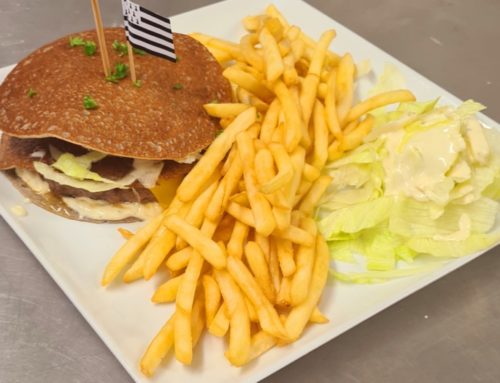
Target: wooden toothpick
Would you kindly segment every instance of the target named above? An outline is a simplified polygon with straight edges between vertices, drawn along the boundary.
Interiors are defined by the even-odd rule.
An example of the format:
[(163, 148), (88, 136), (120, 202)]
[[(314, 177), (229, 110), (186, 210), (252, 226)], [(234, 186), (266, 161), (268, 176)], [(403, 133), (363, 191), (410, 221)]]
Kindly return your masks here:
[(102, 62), (104, 71), (106, 77), (110, 76), (111, 72), (111, 67), (105, 38), (102, 21), (100, 9), (99, 2), (98, 0), (91, 0), (92, 7), (98, 40), (101, 57)]
[(134, 57), (133, 48), (128, 40), (127, 41), (127, 45), (129, 62), (129, 67), (132, 81), (135, 85), (137, 80), (136, 75), (135, 64)]

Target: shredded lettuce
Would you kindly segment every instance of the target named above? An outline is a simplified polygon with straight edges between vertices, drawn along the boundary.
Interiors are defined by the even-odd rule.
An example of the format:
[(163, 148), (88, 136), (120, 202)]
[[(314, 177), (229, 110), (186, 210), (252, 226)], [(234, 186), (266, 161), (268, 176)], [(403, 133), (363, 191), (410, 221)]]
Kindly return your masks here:
[(498, 231), (494, 233), (484, 234), (472, 234), (466, 240), (456, 241), (446, 241), (436, 240), (429, 238), (412, 238), (407, 242), (407, 246), (418, 253), (431, 255), (437, 257), (455, 258), (475, 253), (479, 251), (484, 250), (498, 243), (500, 239), (500, 234)]
[(390, 210), (392, 203), (392, 199), (387, 197), (383, 197), (372, 201), (365, 202), (349, 207), (337, 210), (329, 214), (319, 222), (319, 228), (327, 239), (336, 234), (343, 233), (356, 233), (364, 229), (373, 227), (388, 219)]
[(103, 159), (106, 155), (102, 153), (94, 152), (90, 152), (81, 156), (76, 156), (70, 153), (64, 153), (58, 156), (57, 161), (51, 165), (55, 168), (68, 176), (76, 179), (82, 181), (86, 179), (103, 182), (113, 182), (102, 177), (98, 174), (90, 170), (92, 163)]
[(156, 184), (163, 168), (163, 161), (155, 161), (135, 159), (133, 163), (133, 170), (119, 180), (113, 180), (107, 179), (90, 170), (93, 163), (102, 160), (106, 155), (98, 152), (90, 152), (81, 156), (76, 156), (70, 153), (62, 153), (55, 148), (51, 148), (51, 152), (56, 160), (51, 166), (41, 162), (34, 162), (34, 167), (36, 171), (46, 179), (53, 181), (59, 184), (76, 188), (83, 189), (90, 192), (100, 192), (107, 191), (118, 188), (126, 188), (136, 181), (138, 181), (147, 188), (153, 188)]
[(43, 176), (46, 180), (50, 180), (62, 185), (73, 187), (86, 190), (90, 192), (99, 192), (108, 191), (113, 189), (117, 187), (117, 185), (110, 183), (101, 182), (92, 180), (79, 180), (75, 178), (69, 176), (63, 173), (58, 171), (53, 167), (41, 162), (34, 162), (34, 167), (37, 172)]
[[(333, 181), (321, 201), (317, 213), (318, 227), (328, 241), (332, 259), (338, 264), (348, 264), (358, 267), (356, 271), (335, 270), (331, 273), (338, 279), (352, 283), (374, 283), (421, 272), (436, 266), (436, 262), (414, 267), (407, 266), (423, 255), (445, 258), (458, 257), (486, 249), (500, 241), (500, 148), (500, 132), (484, 127), (474, 116), (484, 106), (470, 100), (455, 108), (438, 105), (438, 99), (422, 102), (402, 103), (393, 111), (381, 109), (374, 111), (375, 127), (362, 145), (339, 159), (328, 164), (326, 168)], [(380, 88), (387, 86), (381, 78)]]

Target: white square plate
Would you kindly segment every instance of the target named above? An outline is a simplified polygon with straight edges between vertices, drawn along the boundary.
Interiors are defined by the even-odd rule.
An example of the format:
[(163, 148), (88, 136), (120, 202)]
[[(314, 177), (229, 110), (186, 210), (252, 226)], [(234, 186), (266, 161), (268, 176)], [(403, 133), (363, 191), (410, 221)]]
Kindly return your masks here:
[[(378, 285), (352, 285), (337, 283), (328, 285), (321, 303), (321, 309), (331, 320), (329, 324), (309, 326), (302, 338), (290, 346), (273, 349), (244, 368), (234, 368), (223, 357), (224, 345), (220, 339), (205, 335), (197, 347), (192, 367), (181, 366), (169, 356), (153, 379), (147, 379), (139, 373), (138, 362), (148, 343), (170, 315), (171, 306), (155, 306), (148, 301), (160, 281), (138, 282), (130, 285), (118, 284), (106, 289), (100, 287), (99, 280), (105, 264), (122, 242), (115, 225), (98, 225), (66, 220), (46, 212), (33, 205), (26, 205), (28, 216), (19, 218), (10, 213), (10, 207), (23, 203), (23, 199), (2, 174), (0, 178), (0, 213), (29, 248), (130, 374), (138, 382), (249, 382), (262, 379), (394, 303), (468, 262), (481, 254), (476, 254), (450, 261), (431, 273), (417, 275)], [(350, 51), (356, 60), (370, 58), (376, 74), (380, 74), (385, 63), (395, 64), (406, 78), (408, 87), (422, 100), (440, 96), (443, 103), (457, 105), (460, 100), (325, 15), (299, 0), (276, 0), (275, 4), (293, 24), (299, 25), (305, 32), (317, 39), (324, 29), (335, 28), (338, 36), (333, 42), (333, 49), (340, 53)], [(242, 33), (240, 21), (245, 15), (261, 13), (268, 4), (268, 0), (230, 0), (173, 17), (172, 23), (176, 31), (186, 33), (198, 31), (237, 42)], [(496, 123), (481, 114), (481, 120), (491, 127), (500, 128)], [(8, 73), (12, 67), (0, 68), (0, 82)], [(133, 230), (138, 225), (129, 225)]]

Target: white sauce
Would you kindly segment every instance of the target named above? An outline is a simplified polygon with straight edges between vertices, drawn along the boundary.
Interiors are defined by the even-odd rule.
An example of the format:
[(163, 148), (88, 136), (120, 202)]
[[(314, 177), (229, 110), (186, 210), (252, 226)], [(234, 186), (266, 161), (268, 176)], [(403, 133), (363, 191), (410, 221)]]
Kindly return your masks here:
[(29, 186), (32, 190), (38, 194), (47, 194), (50, 190), (49, 184), (45, 181), (42, 178), (39, 174), (30, 170), (17, 168), (16, 171), (17, 176)]
[(483, 129), (481, 124), (478, 120), (473, 118), (469, 118), (465, 123), (464, 128), (465, 132), (465, 136), (468, 142), (470, 154), (472, 158), (473, 162), (478, 163), (482, 165), (486, 164), (488, 160), (490, 152), (488, 143), (484, 134)]
[(403, 130), (391, 134), (387, 137), (386, 148), (389, 155), (383, 160), (383, 164), (386, 176), (385, 182), (387, 195), (395, 195), (402, 194), (420, 201), (433, 201), (439, 204), (447, 203), (449, 196), (449, 192), (454, 188), (454, 181), (445, 175), (457, 159), (458, 153), (465, 149), (465, 142), (460, 133), (460, 127), (456, 124), (450, 124), (450, 126), (432, 129), (416, 133), (402, 148), (401, 143), (405, 133)]
[(176, 162), (180, 163), (191, 164), (198, 160), (202, 157), (200, 152), (196, 152), (196, 153), (191, 154), (181, 159), (175, 160)]
[(23, 217), (27, 215), (27, 211), (26, 210), (23, 206), (19, 205), (15, 205), (11, 207), (10, 210), (13, 214), (19, 217)]
[(120, 220), (132, 217), (142, 220), (147, 220), (156, 216), (162, 212), (161, 206), (156, 202), (144, 204), (138, 203), (130, 203), (130, 202), (111, 205), (107, 201), (89, 199), (89, 198), (80, 197), (78, 198), (62, 197), (62, 199), (70, 208), (74, 210), (83, 218), (99, 220)]

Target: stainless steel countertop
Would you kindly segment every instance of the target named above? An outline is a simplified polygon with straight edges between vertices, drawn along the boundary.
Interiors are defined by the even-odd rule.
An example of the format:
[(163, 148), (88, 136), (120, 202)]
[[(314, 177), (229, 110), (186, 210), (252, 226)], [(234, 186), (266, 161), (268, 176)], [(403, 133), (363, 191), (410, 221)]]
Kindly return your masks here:
[[(300, 382), (305, 381), (346, 383), (353, 382), (438, 382), (443, 383), (500, 382), (500, 246), (476, 260), (391, 307), (268, 378), (265, 382)], [(399, 0), (309, 0), (311, 4), (461, 98), (473, 98), (488, 106), (487, 115), (500, 122), (500, 0), (425, 0), (404, 2)], [(27, 382), (90, 382), (130, 382), (129, 376), (49, 276), (4, 221), (0, 219), (0, 383)], [(62, 35), (93, 27), (89, 2), (80, 0), (0, 0), (0, 67), (16, 62), (35, 48)], [(167, 14), (176, 14), (214, 2), (207, 0), (190, 0), (178, 1), (142, 0), (141, 4)], [(120, 23), (119, 0), (101, 0), (105, 24)]]

